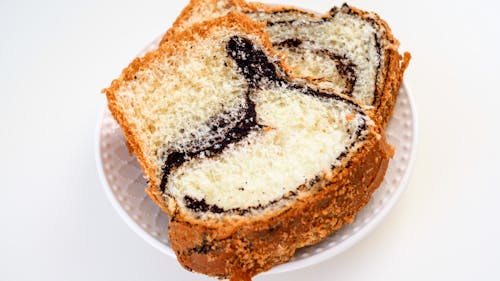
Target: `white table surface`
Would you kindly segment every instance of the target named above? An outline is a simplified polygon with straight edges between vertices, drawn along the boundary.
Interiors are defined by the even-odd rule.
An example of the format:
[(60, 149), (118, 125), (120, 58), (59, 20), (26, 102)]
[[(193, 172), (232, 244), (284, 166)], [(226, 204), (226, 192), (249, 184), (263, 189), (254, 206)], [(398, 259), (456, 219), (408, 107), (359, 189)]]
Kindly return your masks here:
[[(147, 244), (126, 225), (111, 206), (98, 179), (94, 155), (94, 139), (97, 120), (105, 105), (105, 98), (99, 93), (146, 44), (168, 28), (187, 1), (19, 1), (0, 1), (0, 280), (213, 280), (184, 270), (175, 261)], [(500, 6), (498, 1), (351, 1), (353, 5), (377, 12), (390, 23), (394, 33), (401, 40), (401, 50), (411, 51), (414, 57), (404, 78), (415, 99), (418, 111), (419, 143), (416, 166), (408, 188), (391, 213), (369, 236), (345, 252), (320, 264), (299, 271), (254, 278), (263, 280), (500, 280), (500, 163), (499, 134), (500, 92), (497, 84), (500, 80)], [(332, 1), (296, 0), (288, 3), (326, 12)]]

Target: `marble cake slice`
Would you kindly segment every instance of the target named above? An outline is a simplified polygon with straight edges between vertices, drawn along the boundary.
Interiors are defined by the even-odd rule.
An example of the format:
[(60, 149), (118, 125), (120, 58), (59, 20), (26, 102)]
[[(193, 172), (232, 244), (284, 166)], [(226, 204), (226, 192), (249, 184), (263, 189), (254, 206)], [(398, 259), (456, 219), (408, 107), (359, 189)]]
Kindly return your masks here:
[(134, 60), (105, 91), (111, 112), (120, 125), (149, 182), (148, 194), (169, 216), (169, 238), (180, 263), (187, 269), (222, 278), (246, 279), (290, 259), (297, 248), (313, 244), (323, 239), (346, 223), (351, 223), (356, 214), (369, 200), (372, 193), (381, 183), (392, 152), (386, 143), (382, 130), (357, 103), (347, 97), (326, 92), (287, 74), (286, 67), (273, 50), (263, 25), (239, 13), (230, 13), (225, 16), (193, 27), (175, 35), (156, 50)]
[(404, 71), (410, 61), (410, 54), (406, 53), (402, 56), (398, 51), (399, 43), (393, 36), (387, 23), (374, 13), (366, 12), (344, 4), (340, 8), (334, 7), (327, 14), (320, 16), (294, 7), (273, 6), (239, 0), (192, 0), (175, 22), (173, 27), (165, 35), (161, 42), (168, 41), (171, 35), (187, 28), (193, 24), (224, 15), (231, 11), (238, 11), (246, 14), (255, 20), (265, 22), (267, 32), (275, 49), (286, 55), (284, 61), (290, 68), (292, 75), (311, 79), (325, 91), (332, 91), (352, 97), (370, 111), (374, 119), (385, 127), (390, 120), (402, 80)]

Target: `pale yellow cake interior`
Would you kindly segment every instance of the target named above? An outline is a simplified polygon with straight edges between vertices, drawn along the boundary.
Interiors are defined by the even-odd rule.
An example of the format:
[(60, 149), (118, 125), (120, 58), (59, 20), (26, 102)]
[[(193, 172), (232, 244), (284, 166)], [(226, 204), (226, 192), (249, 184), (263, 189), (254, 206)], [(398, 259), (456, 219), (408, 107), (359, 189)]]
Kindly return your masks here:
[[(283, 195), (295, 190), (300, 186), (306, 184), (316, 176), (328, 173), (333, 166), (340, 163), (337, 158), (354, 140), (348, 130), (355, 132), (363, 117), (357, 114), (345, 104), (332, 102), (331, 99), (321, 99), (304, 94), (298, 91), (277, 88), (256, 92), (251, 97), (256, 104), (257, 119), (259, 124), (264, 125), (266, 129), (252, 133), (243, 141), (230, 146), (219, 156), (193, 160), (177, 169), (170, 177), (167, 188), (176, 198), (180, 199), (187, 194), (199, 200), (204, 199), (206, 203), (226, 209), (245, 208), (266, 204), (271, 201), (280, 199)], [(349, 115), (356, 119), (348, 121)]]

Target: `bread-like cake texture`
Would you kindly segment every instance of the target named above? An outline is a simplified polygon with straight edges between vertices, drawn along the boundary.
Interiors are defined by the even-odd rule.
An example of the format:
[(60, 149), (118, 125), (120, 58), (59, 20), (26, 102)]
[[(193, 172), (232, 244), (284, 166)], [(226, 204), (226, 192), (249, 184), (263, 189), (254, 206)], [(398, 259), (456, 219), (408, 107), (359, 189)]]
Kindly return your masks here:
[(326, 92), (302, 79), (293, 78), (272, 47), (263, 25), (242, 14), (232, 12), (223, 17), (200, 24), (175, 35), (156, 50), (134, 60), (105, 91), (111, 112), (121, 126), (149, 181), (148, 195), (169, 215), (169, 238), (180, 263), (186, 268), (212, 276), (237, 280), (249, 278), (291, 258), (296, 249), (318, 242), (346, 223), (352, 222), (356, 213), (367, 203), (372, 193), (382, 181), (391, 153), (381, 129), (360, 106), (347, 97)]
[(289, 66), (292, 75), (312, 79), (322, 90), (331, 91), (350, 96), (371, 111), (374, 119), (385, 127), (391, 117), (401, 83), (404, 71), (410, 60), (409, 52), (403, 56), (398, 53), (399, 42), (393, 36), (387, 23), (374, 13), (362, 11), (346, 4), (339, 8), (334, 7), (327, 14), (320, 16), (294, 7), (272, 6), (256, 3), (248, 3), (243, 0), (192, 0), (175, 22), (173, 27), (165, 35), (161, 42), (168, 42), (170, 35), (190, 27), (192, 24), (221, 16), (233, 10), (245, 13), (253, 19), (266, 23), (266, 31), (269, 35), (274, 48), (280, 52), (286, 54), (284, 62)]

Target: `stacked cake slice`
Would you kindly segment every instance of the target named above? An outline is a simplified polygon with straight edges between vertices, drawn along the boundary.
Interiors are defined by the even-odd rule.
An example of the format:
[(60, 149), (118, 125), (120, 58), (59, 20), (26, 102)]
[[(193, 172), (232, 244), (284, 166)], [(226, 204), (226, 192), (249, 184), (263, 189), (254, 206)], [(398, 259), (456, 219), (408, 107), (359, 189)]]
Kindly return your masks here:
[(162, 40), (163, 44), (175, 33), (188, 29), (191, 25), (224, 15), (231, 11), (236, 11), (246, 14), (254, 20), (266, 23), (266, 32), (269, 36), (274, 49), (285, 55), (284, 60), (291, 75), (306, 78), (325, 90), (350, 96), (372, 113), (374, 119), (385, 128), (392, 114), (404, 72), (410, 60), (410, 53), (400, 55), (398, 51), (399, 43), (393, 36), (389, 27), (377, 14), (363, 11), (344, 4), (341, 8), (334, 7), (326, 14), (322, 16), (293, 7), (271, 6), (258, 3), (248, 3), (243, 0), (193, 0), (184, 10)]

